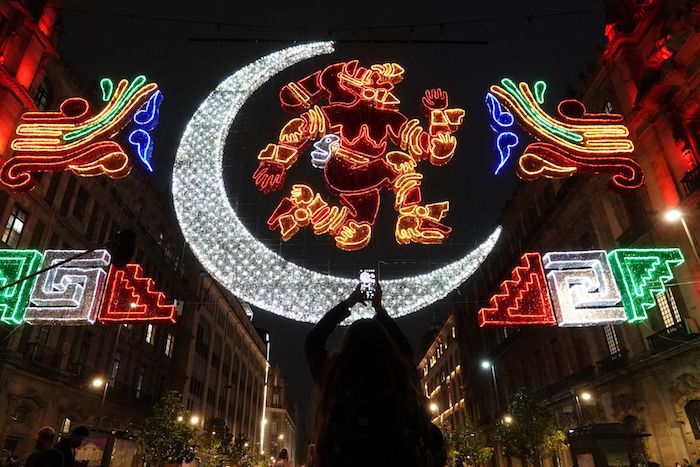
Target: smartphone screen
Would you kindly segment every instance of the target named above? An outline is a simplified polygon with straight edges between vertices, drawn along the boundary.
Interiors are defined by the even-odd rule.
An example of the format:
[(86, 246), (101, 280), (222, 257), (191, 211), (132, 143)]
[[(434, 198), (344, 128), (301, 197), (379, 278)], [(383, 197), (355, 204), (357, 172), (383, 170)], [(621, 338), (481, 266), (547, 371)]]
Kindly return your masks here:
[(372, 300), (374, 296), (376, 288), (376, 271), (373, 269), (361, 269), (359, 275), (360, 287), (360, 291), (362, 295), (365, 300)]

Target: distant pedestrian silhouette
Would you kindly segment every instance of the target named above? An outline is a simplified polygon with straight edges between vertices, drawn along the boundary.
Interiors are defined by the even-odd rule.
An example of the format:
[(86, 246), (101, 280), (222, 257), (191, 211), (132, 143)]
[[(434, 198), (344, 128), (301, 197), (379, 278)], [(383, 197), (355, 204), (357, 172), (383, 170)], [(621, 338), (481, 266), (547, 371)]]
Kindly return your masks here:
[(315, 418), (315, 447), (313, 467), (375, 466), (402, 466), (439, 467), (444, 466), (446, 456), (444, 441), (438, 428), (430, 422), (425, 399), (419, 389), (411, 346), (403, 333), (381, 304), (381, 289), (377, 283), (377, 290), (372, 304), (375, 309), (375, 318), (355, 321), (347, 330), (340, 351), (331, 356), (326, 347), (327, 339), (336, 327), (351, 314), (349, 309), (358, 303), (364, 303), (358, 287), (349, 298), (332, 309), (316, 324), (307, 337), (305, 345), (306, 356), (314, 379), (318, 386), (320, 395)]

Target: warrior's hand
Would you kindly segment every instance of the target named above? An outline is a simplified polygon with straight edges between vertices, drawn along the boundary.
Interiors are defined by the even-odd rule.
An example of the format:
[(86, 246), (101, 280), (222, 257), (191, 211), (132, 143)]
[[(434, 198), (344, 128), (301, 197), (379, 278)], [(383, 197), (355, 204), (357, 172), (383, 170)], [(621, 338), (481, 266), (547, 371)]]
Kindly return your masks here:
[(396, 172), (403, 173), (415, 171), (414, 170), (417, 164), (415, 160), (408, 154), (404, 152), (398, 151), (390, 151), (386, 156), (386, 160), (389, 166)]
[(442, 110), (447, 108), (449, 104), (449, 100), (447, 92), (439, 89), (432, 89), (426, 90), (421, 100), (422, 108), (423, 111), (426, 116), (430, 116), (432, 110)]
[(430, 162), (435, 166), (443, 165), (449, 162), (454, 154), (457, 142), (455, 137), (446, 133), (440, 133), (430, 139)]
[(254, 172), (253, 177), (256, 187), (265, 194), (281, 189), (284, 183), (286, 173), (284, 165), (280, 163), (269, 161), (261, 161), (256, 171)]

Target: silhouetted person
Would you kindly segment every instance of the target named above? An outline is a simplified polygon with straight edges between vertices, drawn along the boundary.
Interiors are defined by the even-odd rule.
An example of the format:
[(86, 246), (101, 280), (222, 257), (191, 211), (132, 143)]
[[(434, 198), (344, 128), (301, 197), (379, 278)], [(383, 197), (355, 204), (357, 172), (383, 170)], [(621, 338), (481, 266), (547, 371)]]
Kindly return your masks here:
[(75, 450), (80, 447), (85, 438), (89, 437), (89, 430), (84, 426), (79, 426), (72, 430), (69, 434), (62, 436), (58, 443), (54, 446), (63, 454), (65, 467), (73, 467), (80, 464), (76, 464), (75, 457)]
[(316, 324), (307, 337), (305, 351), (312, 375), (319, 388), (320, 398), (316, 413), (315, 428), (315, 452), (314, 467), (374, 466), (411, 466), (430, 467), (443, 466), (445, 461), (444, 440), (438, 428), (430, 422), (425, 399), (420, 392), (410, 343), (381, 304), (381, 289), (378, 283), (373, 301), (375, 318), (355, 321), (346, 331), (341, 350), (332, 356), (326, 349), (327, 339), (336, 327), (350, 315), (350, 308), (363, 300), (358, 286), (349, 298), (332, 309)]
[(276, 460), (273, 467), (291, 467), (292, 463), (289, 459), (288, 452), (286, 448), (282, 448)]
[(49, 427), (42, 427), (37, 433), (36, 446), (35, 444), (36, 451), (30, 455), (24, 467), (64, 467), (64, 461), (62, 453), (53, 447), (55, 438), (55, 432), (53, 428)]

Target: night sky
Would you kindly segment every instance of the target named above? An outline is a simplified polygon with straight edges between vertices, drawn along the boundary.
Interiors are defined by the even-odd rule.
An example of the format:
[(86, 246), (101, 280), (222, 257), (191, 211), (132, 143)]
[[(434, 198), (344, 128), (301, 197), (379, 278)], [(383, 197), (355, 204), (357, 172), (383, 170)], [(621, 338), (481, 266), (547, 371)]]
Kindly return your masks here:
[[(180, 135), (197, 106), (225, 77), (259, 57), (299, 41), (335, 39), (366, 42), (339, 42), (333, 55), (318, 57), (290, 68), (265, 85), (246, 103), (230, 134), (225, 153), (225, 178), (229, 195), (244, 223), (264, 242), (288, 260), (321, 272), (353, 277), (361, 267), (377, 267), (384, 278), (427, 271), (463, 256), (496, 226), (501, 207), (516, 183), (512, 161), (498, 177), (492, 176), (496, 161), (483, 98), (489, 85), (507, 76), (517, 81), (547, 80), (549, 105), (565, 97), (569, 86), (576, 87), (579, 74), (593, 60), (595, 46), (603, 43), (604, 9), (602, 1), (584, 0), (575, 2), (547, 1), (451, 2), (329, 2), (325, 1), (283, 2), (180, 1), (123, 0), (116, 2), (72, 0), (63, 13), (62, 53), (86, 84), (103, 77), (130, 78), (142, 73), (160, 85), (164, 95), (154, 154), (154, 182), (169, 200), (172, 166)], [(256, 191), (251, 176), (257, 164), (257, 152), (275, 139), (288, 116), (279, 106), (277, 94), (281, 86), (335, 62), (356, 58), (366, 65), (396, 61), (406, 69), (405, 78), (395, 91), (405, 115), (421, 118), (418, 105), (424, 89), (439, 87), (449, 92), (451, 105), (467, 109), (466, 120), (457, 134), (458, 146), (453, 160), (445, 167), (418, 166), (423, 176), (423, 197), (426, 202), (449, 200), (452, 208), (445, 222), (454, 229), (450, 241), (440, 246), (398, 246), (393, 239), (395, 216), (391, 194), (383, 194), (380, 216), (370, 246), (358, 253), (338, 251), (331, 238), (302, 231), (288, 243), (282, 245), (277, 234), (267, 230), (266, 219), (293, 183), (304, 181), (322, 188), (321, 171), (311, 168), (308, 153), (289, 171), (284, 190), (265, 196)], [(302, 418), (308, 413), (311, 401), (311, 381), (303, 356), (303, 340), (311, 325), (295, 322), (258, 310), (253, 324), (268, 329), (272, 336), (272, 361), (280, 363), (289, 378), (293, 400), (300, 406)], [(422, 335), (436, 313), (444, 314), (448, 304), (444, 302), (398, 321), (420, 353)], [(394, 39), (395, 43), (370, 43)], [(421, 44), (424, 40), (445, 42)]]

